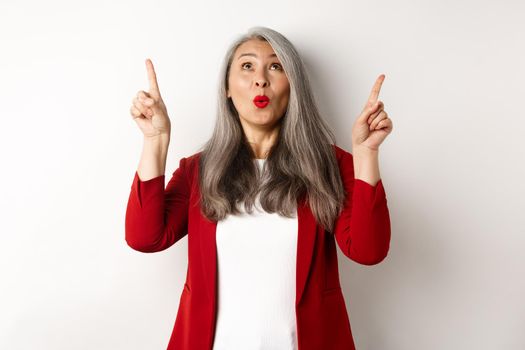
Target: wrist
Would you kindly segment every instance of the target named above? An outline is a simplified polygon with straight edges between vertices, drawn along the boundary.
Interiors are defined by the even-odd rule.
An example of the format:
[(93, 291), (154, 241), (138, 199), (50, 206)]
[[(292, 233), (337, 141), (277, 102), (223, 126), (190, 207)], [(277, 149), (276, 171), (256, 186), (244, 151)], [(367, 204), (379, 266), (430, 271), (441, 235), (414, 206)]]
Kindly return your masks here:
[(170, 139), (170, 134), (169, 132), (165, 132), (156, 135), (150, 136), (144, 136), (144, 142), (148, 143), (152, 143), (156, 144), (160, 143), (161, 144), (169, 143)]
[(374, 150), (362, 145), (352, 145), (352, 155), (355, 157), (373, 157), (378, 155), (379, 150)]
[(372, 150), (365, 146), (357, 146), (352, 149), (354, 171), (354, 175), (356, 179), (360, 179), (374, 186), (380, 178), (379, 170), (378, 151), (376, 150)]

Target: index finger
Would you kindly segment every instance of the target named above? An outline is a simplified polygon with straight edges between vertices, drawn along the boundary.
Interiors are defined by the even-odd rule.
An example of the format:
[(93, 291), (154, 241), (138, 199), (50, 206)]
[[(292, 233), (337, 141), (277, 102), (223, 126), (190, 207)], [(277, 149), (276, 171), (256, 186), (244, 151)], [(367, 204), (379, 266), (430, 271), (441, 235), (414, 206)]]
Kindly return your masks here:
[(386, 75), (382, 74), (376, 79), (376, 81), (372, 89), (367, 102), (369, 106), (370, 105), (374, 104), (377, 100), (379, 95), (382, 84)]
[(147, 71), (150, 88), (150, 93), (152, 93), (158, 95), (160, 94), (155, 71), (153, 65), (153, 64), (150, 59), (147, 59), (146, 62)]

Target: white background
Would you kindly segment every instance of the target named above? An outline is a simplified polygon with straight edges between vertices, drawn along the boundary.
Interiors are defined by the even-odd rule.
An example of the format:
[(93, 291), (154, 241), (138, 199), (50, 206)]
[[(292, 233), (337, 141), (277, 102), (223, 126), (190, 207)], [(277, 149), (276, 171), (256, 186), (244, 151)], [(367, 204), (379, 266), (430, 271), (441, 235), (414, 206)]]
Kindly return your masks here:
[(128, 112), (133, 97), (140, 89), (148, 90), (145, 59), (152, 58), (172, 123), (172, 135), (166, 172), (170, 177), (181, 157), (191, 155), (210, 137), (214, 122), (219, 67), (229, 42), (252, 26), (263, 25), (279, 31), (292, 41), (306, 62), (318, 105), (342, 147), (351, 152), (351, 128), (379, 74), (386, 74), (380, 97), (395, 127), (380, 148), (380, 169), (391, 213), (392, 235), (390, 255), (379, 265), (365, 267), (347, 259), (338, 249), (341, 280), (358, 350), (525, 349), (525, 269), (524, 188), (525, 165), (523, 96), (525, 52), (523, 42), (525, 5), (519, 1), (299, 1), (195, 1), (87, 1), (3, 1), (0, 6), (1, 187), (0, 297), (0, 349), (165, 349), (173, 326), (187, 267), (187, 237), (163, 253), (145, 254), (130, 249), (124, 239), (124, 219), (129, 192), (142, 148), (142, 134)]

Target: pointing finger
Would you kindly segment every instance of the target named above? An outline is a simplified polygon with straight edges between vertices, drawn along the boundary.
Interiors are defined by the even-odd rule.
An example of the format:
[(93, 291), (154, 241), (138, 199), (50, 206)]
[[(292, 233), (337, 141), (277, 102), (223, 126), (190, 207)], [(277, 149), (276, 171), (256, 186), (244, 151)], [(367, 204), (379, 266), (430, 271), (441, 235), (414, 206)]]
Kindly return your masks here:
[(376, 80), (376, 81), (372, 89), (367, 102), (367, 106), (371, 106), (372, 105), (377, 101), (380, 91), (383, 82), (385, 78), (385, 74), (381, 74)]
[(146, 66), (147, 70), (150, 89), (149, 93), (154, 97), (156, 98), (160, 97), (160, 92), (157, 81), (156, 74), (154, 69), (153, 64), (150, 59), (146, 59)]

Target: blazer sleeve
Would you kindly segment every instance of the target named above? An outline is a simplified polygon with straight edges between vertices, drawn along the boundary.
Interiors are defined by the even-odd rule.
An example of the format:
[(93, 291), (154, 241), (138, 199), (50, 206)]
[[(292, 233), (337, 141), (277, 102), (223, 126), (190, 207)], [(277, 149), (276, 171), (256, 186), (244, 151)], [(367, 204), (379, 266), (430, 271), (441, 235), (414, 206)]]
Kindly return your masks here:
[(382, 261), (388, 255), (391, 234), (390, 219), (384, 187), (381, 178), (374, 186), (360, 179), (354, 179), (353, 155), (345, 150), (340, 165), (340, 171), (344, 187), (347, 194), (343, 210), (336, 220), (334, 228), (334, 232), (337, 243), (344, 254), (354, 261), (364, 265), (374, 265)]
[(145, 181), (141, 181), (136, 170), (134, 177), (128, 201), (125, 219), (125, 239), (128, 245), (135, 250), (148, 253), (161, 251), (167, 249), (187, 234), (188, 224), (188, 214), (190, 191), (189, 181), (186, 172), (186, 158), (182, 158), (179, 162), (179, 166), (173, 174), (165, 189), (165, 174)]

